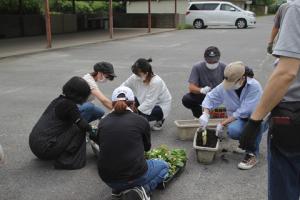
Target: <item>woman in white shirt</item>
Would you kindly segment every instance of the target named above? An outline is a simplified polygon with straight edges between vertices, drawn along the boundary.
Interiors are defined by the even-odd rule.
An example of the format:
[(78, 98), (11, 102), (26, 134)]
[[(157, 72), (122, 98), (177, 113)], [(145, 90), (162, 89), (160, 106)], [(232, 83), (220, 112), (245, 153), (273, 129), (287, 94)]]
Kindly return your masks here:
[(128, 78), (122, 85), (128, 87), (132, 89), (136, 97), (136, 105), (139, 114), (143, 116), (150, 122), (154, 121), (156, 123), (152, 126), (152, 130), (161, 130), (164, 121), (168, 115), (170, 111), (172, 98), (170, 93), (164, 81), (157, 75), (152, 71), (152, 67), (150, 63), (153, 59), (147, 59), (141, 58), (136, 61), (132, 67), (133, 75)]
[(112, 108), (112, 104), (111, 100), (104, 95), (99, 88), (97, 84), (97, 82), (104, 83), (108, 80), (112, 81), (116, 76), (114, 72), (114, 69), (112, 64), (107, 62), (99, 62), (94, 65), (94, 72), (90, 73), (87, 74), (82, 77), (88, 84), (89, 85), (91, 90), (91, 94), (88, 99), (86, 103), (82, 104), (79, 108), (81, 115), (86, 121), (91, 122), (95, 120), (99, 119), (105, 114), (104, 110), (100, 107), (96, 106), (93, 102), (95, 99), (99, 100), (102, 104), (104, 106), (109, 110), (113, 109)]

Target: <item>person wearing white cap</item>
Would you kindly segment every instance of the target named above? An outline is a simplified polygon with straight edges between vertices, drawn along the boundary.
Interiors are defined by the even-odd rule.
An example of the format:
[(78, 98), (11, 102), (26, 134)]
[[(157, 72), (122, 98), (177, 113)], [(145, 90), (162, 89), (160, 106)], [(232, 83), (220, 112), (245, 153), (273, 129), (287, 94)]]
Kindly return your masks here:
[(152, 130), (157, 131), (161, 130), (163, 124), (169, 113), (171, 109), (172, 97), (165, 83), (158, 75), (153, 72), (150, 62), (152, 62), (152, 58), (148, 59), (140, 58), (133, 64), (132, 68), (133, 75), (128, 78), (122, 85), (128, 87), (132, 89), (135, 95), (136, 99), (136, 105), (139, 114), (143, 116), (150, 122), (154, 122), (154, 125), (152, 126)]
[(147, 120), (143, 117), (133, 112), (136, 110), (135, 105), (135, 98), (131, 89), (127, 87), (121, 86), (113, 91), (112, 97), (113, 111), (104, 118), (100, 120), (98, 127), (98, 142), (100, 149), (98, 160), (98, 170), (100, 177), (108, 186), (112, 188), (112, 197), (115, 199), (123, 199), (150, 200), (149, 193), (153, 191), (157, 186), (163, 182), (169, 171), (169, 166), (164, 160), (146, 160), (144, 154), (145, 152), (150, 150), (151, 146), (150, 126)]
[[(203, 109), (203, 113), (199, 119), (201, 129), (205, 129), (208, 123), (210, 117), (209, 112), (215, 108), (223, 104), (226, 108), (228, 117), (218, 124), (216, 130), (216, 136), (221, 137), (224, 131), (225, 127), (227, 127), (227, 132), (230, 138), (236, 140), (240, 139), (243, 128), (247, 122), (251, 114), (255, 108), (262, 94), (262, 89), (260, 83), (254, 79), (254, 75), (251, 69), (247, 67), (241, 62), (233, 62), (226, 67), (224, 73), (224, 81), (209, 93), (206, 96), (202, 104)], [(238, 164), (238, 168), (243, 169), (250, 169), (256, 165), (258, 161), (257, 158), (259, 151), (259, 146), (263, 132), (265, 131), (265, 127), (263, 127), (260, 132), (260, 136), (256, 139), (256, 149), (253, 151), (247, 151), (244, 160)]]

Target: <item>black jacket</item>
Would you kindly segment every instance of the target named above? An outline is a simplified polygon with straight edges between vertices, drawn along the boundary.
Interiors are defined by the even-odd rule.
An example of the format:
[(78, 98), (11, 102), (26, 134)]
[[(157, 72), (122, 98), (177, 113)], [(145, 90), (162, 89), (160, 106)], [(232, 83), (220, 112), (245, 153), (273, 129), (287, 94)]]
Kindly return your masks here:
[(81, 118), (79, 110), (75, 102), (66, 98), (62, 95), (53, 100), (49, 105), (33, 128), (30, 134), (29, 140), (29, 144), (32, 151), (36, 155), (40, 158), (48, 159), (48, 156), (46, 155), (46, 151), (58, 142), (58, 137), (68, 130), (75, 124), (83, 131), (83, 135), (87, 131), (91, 129), (90, 125), (83, 119)]
[(98, 168), (99, 174), (103, 181), (107, 182), (122, 181), (128, 181), (136, 179), (145, 174), (148, 168), (144, 154), (145, 151), (149, 151), (151, 147), (150, 126), (147, 120), (140, 116), (127, 110), (124, 114), (111, 113), (106, 117), (100, 121), (98, 129), (98, 141), (100, 145), (100, 153), (98, 159)]

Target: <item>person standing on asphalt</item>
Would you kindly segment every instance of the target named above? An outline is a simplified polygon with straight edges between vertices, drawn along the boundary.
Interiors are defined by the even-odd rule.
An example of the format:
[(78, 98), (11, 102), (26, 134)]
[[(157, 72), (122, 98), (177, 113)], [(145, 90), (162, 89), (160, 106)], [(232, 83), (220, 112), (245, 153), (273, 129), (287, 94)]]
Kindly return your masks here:
[(102, 93), (97, 84), (97, 82), (103, 83), (107, 82), (107, 80), (113, 81), (116, 76), (114, 72), (114, 69), (112, 64), (107, 62), (99, 62), (94, 65), (94, 72), (90, 73), (87, 74), (82, 77), (89, 85), (91, 90), (91, 94), (87, 102), (79, 106), (79, 109), (83, 118), (90, 123), (91, 122), (95, 120), (100, 119), (105, 113), (103, 109), (97, 106), (93, 103), (91, 102), (97, 99), (108, 109), (111, 110), (112, 108), (112, 102)]
[(188, 82), (189, 82), (189, 93), (183, 96), (182, 100), (182, 104), (187, 108), (191, 110), (195, 118), (199, 118), (202, 113), (202, 109), (201, 105), (207, 93), (212, 89), (218, 85), (223, 81), (224, 71), (226, 65), (220, 62), (220, 58), (221, 54), (217, 47), (211, 46), (206, 49), (204, 55), (205, 62), (200, 62), (193, 66)]
[(288, 8), (289, 3), (293, 2), (295, 0), (288, 0), (287, 3), (285, 3), (281, 5), (276, 13), (274, 20), (274, 23), (271, 34), (267, 49), (267, 52), (270, 54), (272, 54), (273, 50), (274, 41), (277, 36), (278, 35), (282, 20), (283, 20), (284, 16), (285, 15)]
[(274, 49), (273, 55), (279, 57), (279, 62), (272, 74), (267, 83), (261, 100), (244, 129), (243, 134), (240, 140), (240, 147), (245, 149), (248, 148), (255, 148), (255, 141), (257, 136), (263, 119), (271, 112), (269, 123), (270, 127), (268, 137), (268, 169), (269, 173), (268, 182), (269, 186), (268, 195), (268, 200), (299, 200), (300, 188), (300, 136), (299, 132), (300, 128), (300, 39), (300, 1), (298, 0), (290, 4), (283, 21), (277, 43)]

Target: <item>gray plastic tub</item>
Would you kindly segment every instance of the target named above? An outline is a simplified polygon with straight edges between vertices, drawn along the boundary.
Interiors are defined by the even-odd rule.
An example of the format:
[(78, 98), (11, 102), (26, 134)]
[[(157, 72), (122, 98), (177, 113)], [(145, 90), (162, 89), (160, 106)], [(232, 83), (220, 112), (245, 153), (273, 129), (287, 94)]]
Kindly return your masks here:
[(197, 142), (196, 144), (198, 134), (198, 130), (197, 129), (194, 136), (193, 147), (196, 151), (197, 159), (198, 162), (204, 164), (211, 164), (213, 161), (217, 151), (219, 150), (219, 143), (220, 143), (219, 139), (217, 140), (216, 147), (214, 148), (207, 147), (197, 146)]
[[(194, 138), (195, 133), (199, 127), (199, 120), (197, 119), (193, 119), (195, 120), (178, 120), (174, 121), (174, 122), (177, 127), (177, 135), (180, 140), (188, 140), (192, 141)], [(210, 119), (208, 126), (208, 128), (211, 127), (216, 127), (217, 124), (223, 120), (224, 119)]]

